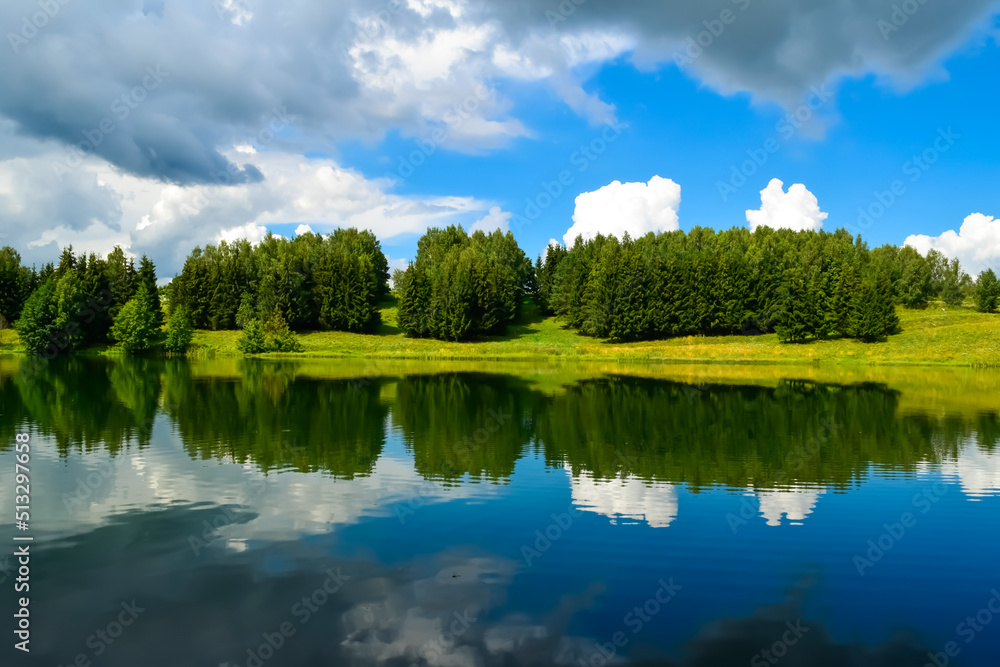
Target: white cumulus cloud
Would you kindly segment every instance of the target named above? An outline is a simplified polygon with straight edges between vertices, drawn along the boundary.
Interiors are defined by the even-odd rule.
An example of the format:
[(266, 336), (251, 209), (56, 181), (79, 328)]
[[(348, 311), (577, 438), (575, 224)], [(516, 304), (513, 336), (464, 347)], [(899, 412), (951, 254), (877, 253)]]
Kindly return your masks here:
[(817, 197), (802, 184), (792, 184), (785, 193), (782, 181), (776, 178), (771, 180), (766, 188), (761, 191), (761, 208), (757, 210), (746, 210), (746, 218), (753, 231), (760, 226), (767, 226), (775, 229), (784, 228), (800, 231), (809, 230), (819, 231), (828, 215), (820, 210)]
[(681, 199), (681, 187), (673, 181), (654, 175), (648, 183), (637, 182), (624, 184), (617, 180), (595, 191), (580, 194), (575, 201), (574, 223), (563, 237), (565, 244), (571, 247), (578, 234), (587, 239), (594, 238), (598, 233), (619, 236), (627, 232), (634, 238), (650, 232), (673, 231), (679, 229), (678, 212)]
[(512, 216), (511, 212), (503, 212), (499, 206), (493, 206), (485, 217), (473, 223), (469, 230), (469, 234), (479, 231), (489, 234), (497, 229), (504, 233), (508, 232), (510, 229), (509, 221)]
[(975, 213), (966, 217), (957, 234), (954, 230), (949, 230), (936, 237), (925, 235), (909, 235), (903, 245), (910, 245), (924, 255), (931, 249), (937, 250), (949, 258), (957, 258), (965, 272), (974, 277), (987, 268), (1000, 269), (1000, 220), (980, 213)]
[(267, 231), (265, 227), (254, 223), (246, 223), (248, 224), (221, 230), (214, 239), (218, 242), (224, 241), (228, 243), (232, 243), (240, 239), (245, 239), (254, 244), (258, 243), (265, 238)]

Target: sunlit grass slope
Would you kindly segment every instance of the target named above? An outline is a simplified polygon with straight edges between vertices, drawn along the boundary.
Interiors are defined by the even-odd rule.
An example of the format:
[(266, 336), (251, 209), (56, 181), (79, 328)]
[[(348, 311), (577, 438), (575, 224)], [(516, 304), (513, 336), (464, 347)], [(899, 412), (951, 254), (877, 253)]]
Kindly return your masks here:
[[(802, 344), (781, 344), (774, 334), (755, 336), (697, 336), (650, 342), (616, 343), (587, 337), (565, 327), (558, 319), (540, 317), (533, 305), (527, 302), (522, 323), (511, 327), (506, 335), (459, 343), (406, 337), (397, 326), (395, 305), (382, 309), (383, 325), (374, 336), (336, 332), (306, 332), (299, 336), (305, 350), (301, 353), (281, 356), (298, 357), (395, 360), (577, 360), (617, 362), (687, 362), (868, 365), (1000, 366), (1000, 315), (981, 314), (968, 307), (944, 307), (939, 302), (923, 310), (899, 309), (902, 332), (878, 343), (867, 344), (854, 340), (815, 341)], [(194, 358), (240, 356), (236, 346), (238, 331), (197, 331), (189, 355)], [(7, 329), (0, 337), (0, 354), (22, 352), (15, 332)]]
[[(758, 336), (698, 336), (651, 342), (615, 343), (584, 336), (564, 326), (557, 318), (540, 318), (532, 306), (526, 305), (524, 322), (510, 328), (506, 336), (457, 343), (407, 337), (397, 328), (395, 307), (384, 308), (382, 328), (373, 336), (338, 332), (309, 332), (299, 336), (305, 351), (289, 356), (397, 359), (478, 360), (557, 359), (660, 362), (712, 362), (872, 364), (919, 364), (981, 366), (1000, 366), (1000, 315), (985, 315), (968, 308), (943, 308), (940, 303), (923, 310), (899, 309), (902, 332), (878, 343), (867, 344), (854, 340), (815, 341), (803, 344), (781, 344), (774, 334)], [(216, 332), (200, 331), (195, 336), (192, 356), (237, 355), (236, 341), (240, 333), (233, 331)]]

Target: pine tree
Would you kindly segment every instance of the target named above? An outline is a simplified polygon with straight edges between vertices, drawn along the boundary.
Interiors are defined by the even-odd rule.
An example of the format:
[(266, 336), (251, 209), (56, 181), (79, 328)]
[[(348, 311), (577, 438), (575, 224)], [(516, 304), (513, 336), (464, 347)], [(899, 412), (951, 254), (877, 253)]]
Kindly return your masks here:
[(862, 281), (853, 308), (851, 327), (854, 336), (865, 342), (874, 342), (894, 332), (898, 327), (898, 317), (895, 312), (891, 279), (888, 274), (872, 270)]
[(149, 300), (149, 305), (154, 315), (156, 325), (158, 329), (163, 323), (163, 319), (161, 301), (157, 284), (156, 272), (154, 263), (146, 255), (142, 255), (140, 262), (140, 266), (137, 275), (138, 281), (146, 286)]
[(119, 311), (134, 295), (136, 288), (136, 279), (134, 267), (132, 260), (127, 258), (120, 246), (116, 246), (112, 252), (105, 258), (105, 264), (112, 297), (112, 302), (108, 309), (108, 315), (113, 322)]
[(775, 317), (775, 330), (781, 342), (803, 342), (814, 333), (806, 283), (801, 269), (793, 267), (786, 270), (779, 292), (777, 303), (778, 308)]

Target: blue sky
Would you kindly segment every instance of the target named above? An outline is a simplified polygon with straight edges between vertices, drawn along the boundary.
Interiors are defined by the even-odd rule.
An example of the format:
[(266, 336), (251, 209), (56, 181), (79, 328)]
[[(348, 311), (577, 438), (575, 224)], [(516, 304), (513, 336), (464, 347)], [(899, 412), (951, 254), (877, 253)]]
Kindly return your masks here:
[(53, 260), (64, 245), (105, 253), (114, 243), (154, 258), (162, 275), (173, 275), (192, 247), (221, 240), (353, 225), (373, 229), (397, 267), (415, 253), (416, 240), (427, 227), (458, 223), (468, 227), (511, 229), (530, 257), (567, 234), (622, 233), (743, 225), (859, 231), (871, 245), (907, 243), (960, 258), (969, 272), (1000, 267), (997, 123), (1000, 5), (994, 0), (961, 3), (824, 0), (817, 2), (734, 0), (617, 3), (605, 0), (542, 3), (513, 0), (346, 0), (334, 5), (298, 0), (276, 7), (258, 0), (107, 1), (89, 9), (70, 3), (41, 15), (37, 1), (16, 0), (0, 8), (0, 89), (0, 241), (14, 246), (30, 264)]

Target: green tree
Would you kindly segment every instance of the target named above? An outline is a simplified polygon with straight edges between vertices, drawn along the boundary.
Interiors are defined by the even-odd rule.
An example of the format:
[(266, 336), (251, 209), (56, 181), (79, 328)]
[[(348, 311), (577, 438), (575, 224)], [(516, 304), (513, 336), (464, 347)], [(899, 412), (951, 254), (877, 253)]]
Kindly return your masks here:
[(889, 276), (883, 273), (873, 271), (862, 280), (857, 299), (854, 304), (851, 327), (854, 336), (865, 342), (875, 342), (896, 331), (899, 322), (893, 302), (891, 283)]
[(30, 295), (22, 309), (20, 317), (14, 324), (22, 343), (28, 351), (40, 353), (48, 348), (50, 358), (58, 355), (59, 349), (54, 342), (57, 330), (58, 306), (56, 295), (56, 282), (55, 278), (49, 278), (36, 290)]
[(960, 305), (964, 301), (965, 295), (964, 285), (969, 279), (968, 275), (961, 271), (959, 262), (956, 258), (949, 261), (946, 260), (942, 262), (943, 266), (941, 270), (941, 283), (940, 296), (948, 305), (955, 306)]
[(250, 292), (244, 292), (241, 298), (240, 304), (236, 314), (235, 321), (237, 328), (244, 329), (249, 321), (255, 318), (257, 310), (255, 300)]
[(246, 322), (243, 328), (241, 336), (237, 340), (237, 348), (242, 352), (247, 355), (259, 354), (268, 351), (268, 343), (265, 336), (264, 327), (259, 319), (253, 318)]
[(284, 352), (300, 352), (303, 348), (296, 335), (290, 330), (288, 325), (280, 313), (275, 312), (264, 326), (265, 348), (266, 351)]
[(188, 348), (193, 337), (193, 329), (191, 325), (190, 319), (184, 306), (177, 306), (171, 313), (167, 325), (164, 347), (168, 352), (177, 353), (184, 353)]
[(0, 316), (4, 317), (7, 322), (14, 322), (20, 317), (21, 309), (34, 287), (34, 279), (33, 272), (28, 268), (21, 266), (19, 253), (12, 247), (6, 246), (0, 249)]
[(932, 265), (912, 247), (906, 246), (899, 250), (897, 258), (901, 265), (900, 276), (896, 283), (896, 292), (901, 304), (908, 308), (925, 308), (933, 292), (932, 273)]
[(126, 352), (131, 353), (141, 352), (150, 349), (159, 331), (156, 314), (153, 309), (151, 298), (145, 283), (139, 282), (135, 295), (120, 310), (114, 320), (111, 328), (110, 335)]
[(531, 263), (520, 249), (510, 232), (503, 234), (498, 230), (488, 235), (478, 231), (470, 237), (461, 227), (453, 226), (443, 229), (432, 228), (419, 240), (416, 259), (396, 280), (400, 326), (409, 336), (429, 336), (447, 340), (460, 340), (481, 334), (498, 334), (519, 317), (521, 305), (531, 272)]
[(159, 327), (163, 325), (163, 316), (160, 296), (157, 284), (156, 272), (154, 263), (144, 254), (140, 261), (140, 265), (136, 276), (139, 282), (145, 285), (148, 295), (150, 307), (155, 317), (156, 326)]
[(1000, 297), (1000, 286), (997, 281), (997, 277), (992, 269), (987, 269), (979, 274), (976, 284), (974, 295), (976, 306), (979, 311), (987, 313), (994, 313), (997, 309), (998, 297)]

